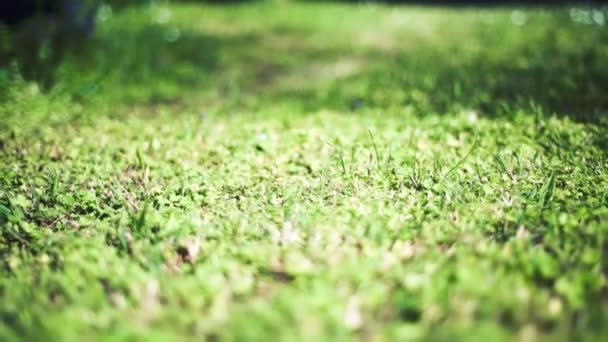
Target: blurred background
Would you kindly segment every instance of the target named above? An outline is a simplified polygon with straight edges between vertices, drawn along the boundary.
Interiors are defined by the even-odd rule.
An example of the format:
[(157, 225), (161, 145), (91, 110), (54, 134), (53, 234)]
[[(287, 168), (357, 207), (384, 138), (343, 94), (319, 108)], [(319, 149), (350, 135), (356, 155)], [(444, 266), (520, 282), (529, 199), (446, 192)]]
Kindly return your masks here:
[(209, 107), (220, 112), (259, 107), (264, 104), (297, 106), (309, 110), (328, 108), (355, 110), (362, 108), (409, 108), (416, 112), (451, 112), (471, 107), (486, 115), (499, 115), (520, 108), (539, 105), (561, 115), (569, 115), (577, 120), (598, 121), (608, 104), (605, 94), (608, 73), (605, 61), (608, 37), (606, 26), (608, 11), (605, 3), (596, 1), (553, 1), (549, 3), (528, 1), (172, 1), (28, 0), (2, 3), (0, 9), (0, 79), (5, 97), (10, 84), (17, 82), (36, 86), (44, 94), (56, 93), (77, 102), (98, 100), (105, 105), (152, 104)]

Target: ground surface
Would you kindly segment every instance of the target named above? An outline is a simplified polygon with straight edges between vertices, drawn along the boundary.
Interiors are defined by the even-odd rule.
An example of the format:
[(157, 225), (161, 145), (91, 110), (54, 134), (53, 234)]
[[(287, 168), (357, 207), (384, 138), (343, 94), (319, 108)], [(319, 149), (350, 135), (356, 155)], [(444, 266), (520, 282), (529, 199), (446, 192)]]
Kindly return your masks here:
[(87, 56), (69, 59), (56, 69), (56, 85), (47, 91), (15, 77), (15, 68), (0, 69), (0, 340), (89, 340), (100, 337), (153, 339), (214, 337), (263, 341), (270, 334), (285, 340), (417, 340), (600, 339), (607, 336), (608, 284), (608, 133), (603, 115), (608, 107), (608, 45), (607, 12), (576, 9), (549, 10), (408, 8), (263, 4), (237, 7), (158, 6), (112, 11), (102, 8), (99, 28)]

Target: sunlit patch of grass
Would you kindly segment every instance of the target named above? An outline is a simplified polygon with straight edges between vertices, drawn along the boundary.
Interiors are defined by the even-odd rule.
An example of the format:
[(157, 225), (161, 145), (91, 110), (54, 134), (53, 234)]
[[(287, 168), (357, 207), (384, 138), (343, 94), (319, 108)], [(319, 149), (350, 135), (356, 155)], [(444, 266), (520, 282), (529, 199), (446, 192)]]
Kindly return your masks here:
[(58, 67), (56, 85), (45, 92), (35, 82), (19, 78), (16, 68), (2, 68), (0, 99), (0, 339), (190, 338), (263, 339), (408, 339), (600, 339), (605, 336), (606, 288), (605, 256), (608, 213), (608, 165), (606, 161), (605, 92), (600, 83), (608, 75), (603, 60), (608, 40), (603, 26), (572, 21), (568, 10), (454, 9), (308, 4), (214, 6), (179, 5), (130, 8), (103, 19), (86, 57), (70, 56)]

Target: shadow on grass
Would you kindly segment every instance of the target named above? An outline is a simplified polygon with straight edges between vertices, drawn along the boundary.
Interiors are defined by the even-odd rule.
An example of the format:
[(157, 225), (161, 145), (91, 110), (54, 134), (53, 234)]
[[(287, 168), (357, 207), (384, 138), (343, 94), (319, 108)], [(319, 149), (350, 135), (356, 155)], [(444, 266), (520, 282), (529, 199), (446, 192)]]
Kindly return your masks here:
[[(560, 49), (557, 34), (549, 32), (540, 40), (504, 48), (500, 57), (492, 56), (492, 46), (484, 47), (476, 53), (461, 53), (456, 49), (439, 50), (431, 47), (422, 47), (413, 51), (387, 52), (377, 51), (367, 56), (366, 60), (382, 61), (374, 66), (343, 78), (335, 80), (322, 88), (276, 89), (274, 99), (289, 98), (299, 103), (308, 111), (324, 107), (340, 110), (356, 110), (364, 107), (399, 110), (407, 108), (418, 114), (449, 114), (461, 111), (473, 111), (481, 115), (492, 117), (504, 117), (522, 111), (534, 114), (539, 110), (545, 115), (569, 116), (573, 121), (596, 123), (602, 122), (608, 113), (608, 64), (603, 62), (602, 47), (581, 44), (570, 49)], [(604, 48), (608, 40), (605, 34), (601, 39)]]
[(141, 103), (151, 104), (174, 103), (180, 102), (183, 97), (192, 95), (195, 91), (212, 87), (213, 77), (225, 71), (224, 65), (225, 54), (245, 50), (261, 38), (247, 33), (220, 37), (215, 35), (150, 24), (135, 30), (124, 29), (120, 28), (104, 34), (100, 34), (94, 48), (94, 71), (101, 71), (100, 78), (105, 81), (106, 88), (118, 85), (119, 89), (104, 89), (109, 94), (114, 94), (113, 98), (128, 103), (136, 104)]

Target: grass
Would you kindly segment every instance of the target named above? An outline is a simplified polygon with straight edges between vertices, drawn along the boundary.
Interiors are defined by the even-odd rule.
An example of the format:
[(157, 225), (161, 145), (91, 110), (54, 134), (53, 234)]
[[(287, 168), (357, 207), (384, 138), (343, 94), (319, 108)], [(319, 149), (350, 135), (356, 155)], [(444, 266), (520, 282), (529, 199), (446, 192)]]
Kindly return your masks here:
[(104, 7), (96, 34), (84, 56), (69, 56), (53, 71), (56, 85), (44, 91), (34, 82), (21, 79), (16, 65), (0, 69), (0, 340), (196, 339), (261, 340), (271, 337), (282, 340), (605, 340), (608, 303), (608, 199), (607, 124), (608, 36), (601, 9), (441, 8), (262, 3), (254, 5), (211, 6), (181, 5), (136, 7), (113, 13)]

